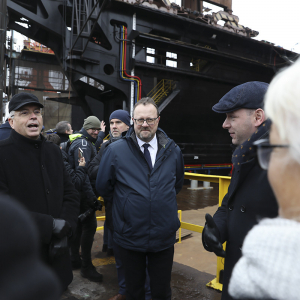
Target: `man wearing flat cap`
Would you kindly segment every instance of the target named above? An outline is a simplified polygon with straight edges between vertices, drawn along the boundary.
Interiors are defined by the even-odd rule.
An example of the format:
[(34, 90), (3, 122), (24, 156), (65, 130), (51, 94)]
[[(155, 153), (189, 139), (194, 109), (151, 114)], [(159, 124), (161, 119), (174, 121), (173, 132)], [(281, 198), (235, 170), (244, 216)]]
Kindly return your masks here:
[(249, 230), (263, 218), (272, 218), (278, 216), (278, 206), (268, 181), (266, 171), (262, 170), (258, 163), (253, 143), (260, 139), (268, 138), (270, 126), (270, 120), (267, 120), (263, 109), (263, 102), (264, 96), (268, 87), (267, 83), (254, 81), (245, 83), (237, 86), (228, 92), (212, 109), (218, 113), (226, 113), (226, 118), (222, 127), (228, 131), (232, 139), (232, 144), (235, 149), (232, 156), (233, 170), (232, 178), (227, 193), (224, 198), (221, 205), (213, 217), (206, 213), (206, 223), (202, 235), (202, 241), (205, 249), (219, 256), (225, 257), (225, 253), (222, 247), (223, 242), (227, 242), (223, 281), (222, 300), (233, 299), (228, 293), (228, 286), (232, 271), (234, 266), (241, 256), (241, 250), (244, 239)]
[(68, 249), (68, 239), (72, 237), (76, 230), (79, 207), (79, 196), (71, 181), (69, 176), (64, 167), (60, 149), (55, 145), (49, 142), (40, 134), (43, 126), (43, 121), (41, 110), (43, 106), (33, 94), (27, 93), (20, 93), (12, 97), (9, 103), (9, 122), (12, 130), (9, 138), (0, 142), (0, 192), (12, 196), (26, 207), (38, 228), (42, 260), (53, 269), (60, 280), (61, 290), (65, 290), (71, 282), (73, 277)]
[[(72, 265), (72, 269), (81, 269), (80, 273), (81, 276), (95, 282), (101, 282), (103, 278), (102, 274), (98, 273), (95, 267), (93, 266), (91, 256), (91, 251), (97, 226), (95, 211), (83, 221), (78, 223), (76, 234), (70, 248)], [(70, 166), (76, 171), (79, 166), (79, 151), (82, 151), (82, 154), (85, 159), (87, 168), (97, 153), (97, 148), (99, 143), (102, 143), (105, 133), (105, 125), (103, 121), (102, 122), (95, 116), (90, 116), (84, 120), (83, 128), (76, 134), (68, 135), (71, 143), (68, 153)], [(80, 214), (83, 214), (91, 208), (95, 209), (95, 203), (101, 206), (94, 192), (90, 181), (88, 175), (87, 175), (80, 194)], [(81, 257), (79, 252), (81, 246)]]

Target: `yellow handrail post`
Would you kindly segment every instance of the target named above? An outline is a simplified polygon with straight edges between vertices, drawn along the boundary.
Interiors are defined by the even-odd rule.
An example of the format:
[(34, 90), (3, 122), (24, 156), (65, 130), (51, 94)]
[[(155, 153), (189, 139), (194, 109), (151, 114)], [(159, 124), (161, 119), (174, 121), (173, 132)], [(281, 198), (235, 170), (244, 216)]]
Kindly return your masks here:
[[(220, 272), (224, 269), (224, 265), (225, 259), (221, 257), (217, 257), (217, 271), (216, 278), (207, 284), (207, 286), (222, 291), (222, 287), (223, 287), (222, 283), (220, 283)], [(219, 206), (223, 205), (222, 204), (222, 201), (228, 190), (228, 189), (230, 182), (230, 178), (221, 178), (220, 176), (219, 181)], [(226, 250), (226, 243), (223, 244), (223, 249)]]
[[(178, 210), (180, 223), (181, 225), (182, 217), (182, 210)], [(181, 243), (181, 227), (180, 225), (179, 232), (179, 239), (178, 243)]]

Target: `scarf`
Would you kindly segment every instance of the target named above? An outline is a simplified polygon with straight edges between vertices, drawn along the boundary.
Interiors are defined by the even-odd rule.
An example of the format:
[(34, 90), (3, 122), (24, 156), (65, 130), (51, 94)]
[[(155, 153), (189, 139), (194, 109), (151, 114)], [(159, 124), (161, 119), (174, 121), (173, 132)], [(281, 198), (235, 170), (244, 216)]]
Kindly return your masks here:
[(270, 130), (271, 121), (268, 119), (260, 125), (250, 138), (240, 145), (237, 146), (232, 156), (232, 160), (233, 166), (237, 172), (240, 168), (242, 163), (249, 161), (251, 159), (256, 156), (256, 150), (253, 146), (253, 142), (260, 139), (268, 134), (269, 128)]

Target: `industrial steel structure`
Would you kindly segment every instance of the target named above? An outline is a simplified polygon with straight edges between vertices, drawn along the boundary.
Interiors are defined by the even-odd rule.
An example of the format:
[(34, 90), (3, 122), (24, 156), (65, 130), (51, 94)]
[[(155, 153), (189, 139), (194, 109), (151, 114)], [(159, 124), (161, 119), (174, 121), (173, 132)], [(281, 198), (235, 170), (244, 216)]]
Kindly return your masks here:
[[(238, 17), (234, 15), (231, 0), (216, 0), (212, 1), (184, 0), (181, 6), (166, 0), (30, 0), (7, 0), (7, 7), (9, 18), (8, 29), (15, 30), (52, 49), (60, 66), (71, 85), (49, 98), (55, 101), (73, 105), (72, 120), (73, 127), (81, 126), (83, 111), (85, 115), (97, 114), (106, 120), (112, 111), (121, 108), (131, 111), (135, 102), (150, 93), (159, 97), (159, 108), (161, 112), (161, 127), (181, 146), (186, 163), (229, 163), (231, 154), (229, 136), (221, 127), (224, 116), (212, 112), (211, 108), (225, 93), (238, 84), (255, 80), (269, 82), (277, 71), (295, 59), (295, 54), (272, 44), (251, 39), (259, 33), (255, 30), (241, 26)], [(209, 14), (203, 6), (204, 1), (220, 6), (220, 12)]]

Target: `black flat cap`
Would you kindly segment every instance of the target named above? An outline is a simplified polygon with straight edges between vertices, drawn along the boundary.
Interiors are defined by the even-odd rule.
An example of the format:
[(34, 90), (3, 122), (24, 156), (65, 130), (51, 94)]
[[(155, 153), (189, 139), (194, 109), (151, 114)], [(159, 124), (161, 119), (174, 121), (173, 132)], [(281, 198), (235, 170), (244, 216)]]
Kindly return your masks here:
[(235, 111), (242, 108), (254, 109), (263, 108), (263, 104), (264, 96), (266, 92), (269, 85), (264, 82), (254, 81), (252, 82), (248, 82), (237, 86), (232, 89), (220, 99), (220, 101), (212, 107), (212, 110), (218, 113), (227, 113)]
[(30, 93), (27, 93), (23, 92), (18, 94), (17, 94), (12, 97), (9, 103), (9, 112), (14, 111), (19, 109), (23, 106), (30, 104), (34, 104), (42, 108), (44, 107), (39, 101), (37, 97), (34, 95)]

